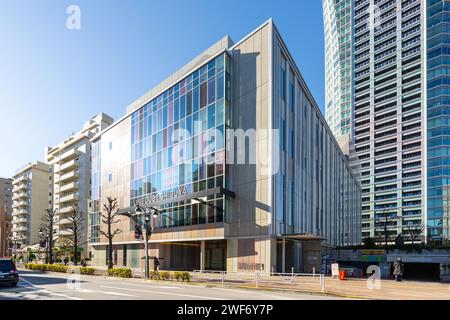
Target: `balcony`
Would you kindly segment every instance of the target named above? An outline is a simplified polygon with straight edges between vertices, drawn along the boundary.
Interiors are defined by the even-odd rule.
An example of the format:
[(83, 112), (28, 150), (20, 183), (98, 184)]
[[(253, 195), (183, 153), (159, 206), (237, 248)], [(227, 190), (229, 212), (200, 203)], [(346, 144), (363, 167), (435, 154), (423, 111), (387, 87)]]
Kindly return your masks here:
[(26, 224), (28, 223), (28, 219), (26, 218), (19, 218), (14, 220), (13, 219), (13, 224)]
[(60, 184), (62, 182), (69, 182), (78, 178), (79, 178), (79, 172), (77, 169), (76, 171), (72, 171), (61, 176), (60, 176), (59, 180)]
[(28, 210), (26, 209), (22, 209), (18, 210), (14, 210), (12, 214), (13, 217), (17, 216), (28, 215)]
[(28, 198), (28, 193), (24, 192), (19, 192), (21, 193), (15, 193), (12, 199), (15, 200), (26, 198)]
[(29, 180), (28, 176), (22, 176), (18, 178), (13, 181), (13, 184), (16, 185), (21, 183), (28, 182)]
[(27, 190), (28, 188), (28, 184), (24, 183), (23, 183), (21, 184), (20, 184), (16, 186), (12, 189), (12, 192), (15, 193), (22, 190)]
[(26, 207), (29, 205), (27, 201), (20, 201), (18, 202), (14, 202), (13, 206), (12, 206), (15, 210), (15, 208)]
[(66, 152), (61, 155), (59, 160), (62, 161), (68, 161), (77, 158), (79, 155), (79, 151), (75, 149), (73, 149)]
[(13, 232), (26, 232), (28, 228), (25, 226), (14, 226), (12, 229)]
[(58, 212), (61, 215), (66, 214), (72, 212), (73, 208), (70, 206), (66, 207), (64, 207), (59, 209)]
[(58, 234), (63, 237), (66, 236), (72, 236), (73, 234), (73, 232), (69, 230), (60, 230)]
[(60, 197), (59, 202), (60, 203), (64, 203), (77, 202), (79, 200), (79, 196), (78, 192), (76, 192), (71, 194), (70, 194), (66, 196)]
[(61, 226), (65, 226), (69, 225), (73, 223), (72, 220), (66, 218), (62, 218), (64, 219), (59, 220), (58, 225)]
[(70, 161), (63, 164), (59, 167), (59, 171), (61, 171), (66, 172), (74, 169), (79, 167), (79, 160), (77, 159), (72, 159), (74, 160), (70, 160)]
[(79, 182), (75, 182), (75, 181), (64, 185), (59, 188), (59, 192), (68, 192), (76, 190), (79, 188)]

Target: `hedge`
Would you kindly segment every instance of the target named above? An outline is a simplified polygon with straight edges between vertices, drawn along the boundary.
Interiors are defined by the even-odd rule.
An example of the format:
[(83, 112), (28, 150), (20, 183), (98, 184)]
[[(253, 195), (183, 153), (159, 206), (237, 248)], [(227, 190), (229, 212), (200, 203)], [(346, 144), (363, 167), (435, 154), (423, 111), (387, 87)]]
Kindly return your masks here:
[(150, 279), (153, 280), (168, 280), (185, 281), (189, 282), (191, 279), (190, 274), (187, 272), (177, 272), (157, 271), (151, 271), (150, 274)]
[(81, 274), (88, 275), (93, 275), (95, 272), (95, 268), (89, 267), (79, 267), (81, 268), (71, 267), (65, 266), (61, 264), (43, 264), (27, 263), (23, 265), (25, 268), (30, 270), (45, 271), (55, 272), (66, 273), (68, 272), (70, 267), (71, 274), (72, 272), (73, 274), (77, 268)]
[(94, 275), (95, 271), (95, 268), (89, 267), (81, 267), (80, 269), (80, 273), (86, 275)]
[(109, 276), (115, 277), (128, 278), (132, 278), (132, 270), (128, 268), (112, 268), (114, 269), (109, 269), (108, 272)]
[(27, 263), (23, 265), (25, 266), (25, 268), (30, 270), (45, 271), (67, 273), (69, 267), (62, 265), (56, 264), (50, 265), (52, 264), (39, 264), (31, 263)]

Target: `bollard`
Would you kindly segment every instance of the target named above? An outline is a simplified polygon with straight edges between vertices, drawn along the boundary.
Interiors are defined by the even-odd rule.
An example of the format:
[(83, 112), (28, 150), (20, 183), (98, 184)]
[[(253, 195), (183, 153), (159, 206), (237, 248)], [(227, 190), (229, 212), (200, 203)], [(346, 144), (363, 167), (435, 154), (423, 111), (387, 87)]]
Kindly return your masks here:
[(222, 278), (222, 287), (224, 284), (224, 272), (221, 272)]
[(291, 274), (293, 277), (294, 273), (294, 267), (291, 267)]
[(315, 278), (315, 267), (313, 267), (313, 278)]
[(320, 275), (321, 279), (320, 283), (321, 285), (321, 292), (325, 292), (325, 275)]

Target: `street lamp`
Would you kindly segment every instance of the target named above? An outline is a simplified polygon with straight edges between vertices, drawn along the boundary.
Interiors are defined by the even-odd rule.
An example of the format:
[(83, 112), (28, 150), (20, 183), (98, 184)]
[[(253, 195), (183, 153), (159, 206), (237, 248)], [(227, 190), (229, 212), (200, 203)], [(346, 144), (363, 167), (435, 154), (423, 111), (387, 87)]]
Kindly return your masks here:
[[(46, 264), (50, 262), (51, 263), (53, 263), (53, 252), (50, 253), (50, 234), (45, 234), (42, 228), (39, 229), (39, 234), (41, 237), (41, 239), (44, 238), (45, 243), (44, 247), (45, 251), (45, 258)], [(53, 229), (52, 234), (56, 234), (56, 230), (54, 230)]]
[(159, 210), (155, 208), (151, 207), (144, 207), (138, 204), (134, 205), (136, 206), (131, 207), (131, 210), (120, 214), (121, 215), (127, 216), (132, 219), (137, 223), (137, 219), (134, 218), (133, 215), (144, 215), (145, 241), (144, 239), (145, 261), (145, 278), (148, 279), (149, 277), (149, 262), (148, 243), (151, 236), (151, 217), (156, 218), (159, 214)]
[(13, 235), (8, 238), (12, 241), (13, 241), (13, 258), (14, 262), (16, 260), (16, 256), (17, 242), (18, 238), (15, 236)]

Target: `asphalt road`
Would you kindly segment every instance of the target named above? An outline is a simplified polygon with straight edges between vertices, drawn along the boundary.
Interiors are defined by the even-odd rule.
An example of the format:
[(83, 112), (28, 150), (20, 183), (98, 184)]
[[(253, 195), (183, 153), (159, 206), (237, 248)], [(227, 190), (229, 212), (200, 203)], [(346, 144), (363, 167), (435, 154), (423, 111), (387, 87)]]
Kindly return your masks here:
[(76, 275), (53, 273), (44, 273), (28, 271), (20, 271), (20, 281), (16, 287), (0, 286), (0, 300), (328, 300), (337, 298), (325, 296), (257, 290), (252, 290), (183, 284), (145, 281), (141, 279), (118, 279), (105, 277)]

